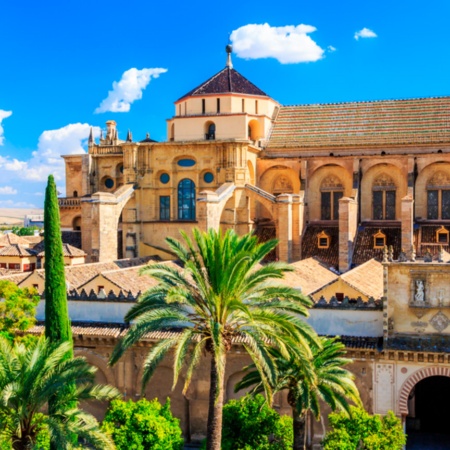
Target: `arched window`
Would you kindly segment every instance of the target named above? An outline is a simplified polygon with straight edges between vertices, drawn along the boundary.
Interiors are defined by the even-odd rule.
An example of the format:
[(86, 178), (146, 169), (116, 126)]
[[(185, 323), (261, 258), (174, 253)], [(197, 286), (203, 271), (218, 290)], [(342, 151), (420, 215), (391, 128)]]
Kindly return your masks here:
[(73, 191), (73, 197), (78, 197), (78, 193), (75, 189), (75, 191)]
[(432, 220), (450, 220), (450, 179), (446, 173), (439, 171), (434, 174), (427, 184), (427, 219)]
[(195, 185), (193, 181), (189, 179), (182, 179), (178, 185), (178, 220), (195, 220), (196, 216), (195, 205), (196, 198)]
[(373, 220), (395, 220), (396, 216), (396, 186), (392, 178), (386, 174), (381, 174), (374, 181), (372, 192), (372, 200)]
[(324, 179), (321, 185), (321, 220), (339, 220), (339, 215), (338, 213), (339, 209), (339, 199), (343, 197), (343, 192), (344, 188), (340, 179), (333, 175), (330, 175)]
[(215, 140), (215, 136), (216, 128), (215, 124), (211, 122), (206, 123), (205, 138), (207, 140)]

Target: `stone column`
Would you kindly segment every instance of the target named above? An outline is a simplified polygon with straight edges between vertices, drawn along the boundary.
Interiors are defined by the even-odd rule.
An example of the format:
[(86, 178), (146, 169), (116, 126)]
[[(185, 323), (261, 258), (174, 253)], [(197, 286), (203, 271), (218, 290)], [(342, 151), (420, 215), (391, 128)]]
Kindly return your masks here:
[(414, 201), (411, 196), (407, 195), (401, 199), (401, 244), (402, 250), (408, 254), (411, 250), (413, 243), (413, 236), (414, 224), (413, 211)]
[(293, 194), (281, 194), (276, 198), (278, 213), (277, 215), (278, 219), (278, 238), (279, 242), (278, 247), (279, 250), (278, 255), (280, 261), (289, 262), (293, 261), (293, 207), (292, 209), (293, 198)]
[(348, 197), (344, 197), (339, 200), (339, 272), (345, 272), (350, 269), (354, 243), (357, 229), (357, 211), (358, 203), (353, 199)]

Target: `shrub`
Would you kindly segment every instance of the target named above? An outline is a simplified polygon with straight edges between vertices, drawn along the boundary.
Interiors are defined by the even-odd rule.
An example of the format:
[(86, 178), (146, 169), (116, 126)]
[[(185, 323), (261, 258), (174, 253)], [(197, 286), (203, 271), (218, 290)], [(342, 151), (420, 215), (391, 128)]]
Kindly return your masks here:
[(287, 450), (292, 448), (293, 439), (292, 424), (292, 418), (285, 416), (280, 416), (276, 411), (269, 407), (265, 399), (262, 395), (252, 396), (248, 395), (238, 400), (231, 400), (224, 406), (223, 413), (223, 423), (222, 450)]
[(130, 400), (126, 402), (119, 400), (112, 401), (101, 427), (112, 436), (118, 450), (126, 449), (141, 450), (183, 450), (183, 445), (182, 433), (179, 423), (179, 419), (173, 417), (170, 408), (170, 398), (162, 406), (157, 399), (149, 401), (144, 398), (136, 402)]
[(401, 422), (390, 410), (386, 416), (372, 415), (368, 414), (365, 410), (353, 407), (351, 409), (351, 417), (346, 416), (344, 413), (333, 413), (329, 415), (329, 418), (332, 429), (325, 437), (323, 441), (323, 446), (324, 450), (381, 450), (385, 449), (394, 450), (401, 450), (406, 443), (406, 435), (404, 434)]

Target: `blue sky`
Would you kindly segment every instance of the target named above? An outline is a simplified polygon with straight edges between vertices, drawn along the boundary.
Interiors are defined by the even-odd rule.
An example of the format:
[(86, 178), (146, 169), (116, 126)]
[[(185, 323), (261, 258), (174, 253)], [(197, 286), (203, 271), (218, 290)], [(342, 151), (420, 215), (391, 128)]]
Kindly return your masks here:
[(409, 1), (376, 0), (342, 1), (321, 0), (222, 2), (180, 1), (172, 3), (137, 0), (121, 1), (53, 1), (33, 2), (27, 0), (20, 2), (4, 2), (0, 8), (0, 207), (42, 207), (46, 176), (54, 172), (62, 192), (64, 185), (64, 172), (60, 154), (84, 152), (89, 126), (104, 128), (105, 120), (114, 119), (118, 122), (119, 137), (124, 138), (130, 128), (136, 141), (143, 139), (148, 131), (155, 140), (166, 140), (166, 119), (172, 116), (174, 101), (224, 67), (226, 58), (224, 50), (230, 34), (234, 46), (233, 61), (235, 68), (273, 98), (285, 105), (450, 95), (450, 38), (449, 31), (450, 4), (449, 0)]

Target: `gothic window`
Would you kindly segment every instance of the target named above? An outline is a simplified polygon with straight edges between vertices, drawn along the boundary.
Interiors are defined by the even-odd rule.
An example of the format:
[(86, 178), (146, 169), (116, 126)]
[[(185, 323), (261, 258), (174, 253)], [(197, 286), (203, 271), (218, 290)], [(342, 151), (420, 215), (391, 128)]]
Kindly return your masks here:
[(450, 220), (450, 179), (446, 173), (442, 172), (436, 172), (427, 184), (427, 219), (432, 220)]
[(183, 179), (178, 185), (178, 220), (195, 220), (196, 215), (195, 204), (196, 198), (195, 189), (195, 185), (193, 181), (189, 179)]
[(160, 220), (170, 220), (170, 196), (160, 196)]
[(395, 220), (396, 216), (396, 187), (394, 182), (391, 177), (386, 174), (382, 174), (376, 178), (373, 185), (372, 198), (373, 220)]
[(338, 213), (339, 209), (339, 199), (343, 197), (343, 187), (342, 183), (339, 178), (331, 175), (324, 179), (321, 185), (321, 220), (339, 220), (339, 215)]

